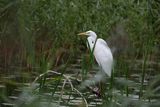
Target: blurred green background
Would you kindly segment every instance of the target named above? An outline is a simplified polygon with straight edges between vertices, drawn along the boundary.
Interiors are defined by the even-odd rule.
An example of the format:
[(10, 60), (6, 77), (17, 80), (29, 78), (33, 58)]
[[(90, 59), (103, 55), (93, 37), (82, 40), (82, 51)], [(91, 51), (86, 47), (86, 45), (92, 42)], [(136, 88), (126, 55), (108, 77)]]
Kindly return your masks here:
[(41, 59), (47, 60), (47, 63), (55, 57), (55, 51), (61, 47), (69, 49), (71, 53), (77, 55), (76, 52), (82, 51), (80, 45), (85, 43), (78, 36), (77, 38), (77, 33), (84, 31), (91, 30), (95, 31), (98, 35), (106, 40), (109, 38), (114, 39), (112, 45), (113, 47), (115, 42), (121, 42), (118, 44), (122, 44), (125, 42), (126, 44), (121, 47), (123, 52), (127, 44), (131, 52), (130, 57), (135, 58), (143, 58), (144, 53), (150, 54), (153, 58), (157, 55), (159, 47), (160, 22), (159, 15), (159, 1), (155, 0), (0, 0), (0, 47), (1, 51), (0, 58), (0, 65), (9, 67), (9, 65), (14, 65), (18, 66), (30, 64), (34, 66), (38, 66)]
[[(96, 32), (98, 36), (106, 40), (113, 52), (115, 62), (116, 62), (115, 66), (116, 76), (126, 75), (127, 79), (132, 72), (128, 72), (128, 70), (133, 71), (132, 68), (137, 69), (137, 61), (141, 61), (140, 75), (142, 75), (142, 82), (144, 79), (147, 67), (151, 67), (155, 72), (148, 72), (154, 75), (159, 74), (160, 48), (160, 0), (0, 0), (0, 72), (2, 77), (6, 74), (8, 75), (13, 74), (18, 75), (13, 71), (28, 71), (27, 75), (33, 75), (29, 72), (43, 73), (48, 69), (53, 69), (58, 66), (63, 65), (67, 63), (73, 63), (77, 58), (81, 57), (81, 54), (86, 53), (85, 39), (77, 36), (78, 33), (83, 32), (88, 30), (92, 30)], [(131, 63), (132, 67), (130, 69), (127, 61)], [(20, 76), (26, 77), (25, 74)], [(22, 78), (23, 82), (25, 80)]]

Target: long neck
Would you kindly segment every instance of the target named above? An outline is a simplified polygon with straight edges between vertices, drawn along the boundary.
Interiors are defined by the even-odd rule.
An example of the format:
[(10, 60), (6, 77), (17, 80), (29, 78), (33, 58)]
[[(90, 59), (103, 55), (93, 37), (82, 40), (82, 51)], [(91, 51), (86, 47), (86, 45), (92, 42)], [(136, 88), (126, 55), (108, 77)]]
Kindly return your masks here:
[(96, 38), (95, 38), (91, 36), (87, 38), (87, 47), (92, 51), (95, 46), (94, 46), (96, 42)]

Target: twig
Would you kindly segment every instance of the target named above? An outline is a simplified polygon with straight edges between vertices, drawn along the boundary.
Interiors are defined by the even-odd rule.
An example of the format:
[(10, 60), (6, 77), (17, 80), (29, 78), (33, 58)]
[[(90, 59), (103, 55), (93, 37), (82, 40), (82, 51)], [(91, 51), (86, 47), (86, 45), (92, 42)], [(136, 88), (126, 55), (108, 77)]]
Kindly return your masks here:
[(62, 99), (63, 93), (64, 88), (67, 81), (67, 79), (65, 79), (61, 90), (61, 96), (59, 98), (59, 104), (61, 99)]
[(88, 107), (88, 105), (87, 101), (84, 97), (80, 91), (75, 88), (72, 89), (75, 90), (83, 99), (86, 105), (86, 107)]
[[(64, 73), (63, 75), (60, 73), (55, 71), (49, 70), (46, 72), (41, 74), (37, 77), (35, 79), (32, 83), (32, 84), (36, 83), (37, 80), (45, 75), (49, 73), (53, 73), (58, 75), (62, 75), (65, 79), (62, 87), (61, 93), (61, 97), (60, 97), (61, 99), (63, 95), (63, 91), (66, 83), (68, 81), (71, 87), (72, 91), (76, 91), (83, 99), (86, 105), (86, 107), (88, 107), (88, 105), (87, 101), (84, 97), (82, 93), (74, 87), (71, 81), (71, 79), (76, 80), (80, 85), (81, 81), (73, 77), (65, 75)], [(101, 96), (100, 93), (96, 91), (92, 88), (88, 86), (87, 85), (87, 89), (91, 90), (92, 93), (95, 94), (100, 97)], [(60, 103), (60, 98), (59, 101)]]
[[(34, 83), (40, 78), (49, 73), (53, 73), (59, 75), (61, 75), (61, 73), (55, 71), (49, 70), (46, 72), (41, 74), (37, 77), (35, 79), (32, 83), (33, 84)], [(66, 78), (67, 78), (69, 77), (63, 74), (62, 76)]]
[(34, 83), (40, 78), (49, 73), (52, 73), (60, 75), (62, 74), (55, 71), (48, 70), (47, 72), (41, 74), (37, 77), (35, 79), (32, 83)]

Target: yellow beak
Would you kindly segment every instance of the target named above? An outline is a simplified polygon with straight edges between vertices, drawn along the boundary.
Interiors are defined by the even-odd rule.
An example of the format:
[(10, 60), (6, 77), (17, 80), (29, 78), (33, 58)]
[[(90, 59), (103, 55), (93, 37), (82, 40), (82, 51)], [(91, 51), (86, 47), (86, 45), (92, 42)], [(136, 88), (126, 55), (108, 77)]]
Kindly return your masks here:
[(86, 32), (83, 32), (76, 35), (82, 36), (83, 35), (87, 35)]

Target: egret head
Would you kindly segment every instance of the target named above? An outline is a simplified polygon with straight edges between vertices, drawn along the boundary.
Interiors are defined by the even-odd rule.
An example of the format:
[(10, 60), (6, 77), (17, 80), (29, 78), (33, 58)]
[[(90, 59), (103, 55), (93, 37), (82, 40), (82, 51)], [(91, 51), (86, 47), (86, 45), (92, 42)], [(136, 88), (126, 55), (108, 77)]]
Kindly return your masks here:
[(89, 37), (91, 37), (95, 39), (97, 38), (97, 37), (96, 33), (90, 30), (88, 31), (77, 34), (80, 35), (85, 35)]

